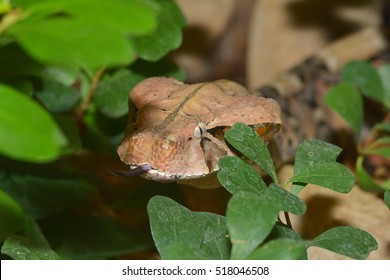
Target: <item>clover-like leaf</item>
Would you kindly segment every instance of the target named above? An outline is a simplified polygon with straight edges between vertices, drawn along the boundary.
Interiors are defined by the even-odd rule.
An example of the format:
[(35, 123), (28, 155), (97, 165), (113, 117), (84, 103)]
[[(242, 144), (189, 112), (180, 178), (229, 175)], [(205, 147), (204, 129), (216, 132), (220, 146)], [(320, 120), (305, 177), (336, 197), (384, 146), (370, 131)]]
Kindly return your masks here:
[(319, 164), (309, 167), (303, 172), (295, 175), (289, 179), (289, 182), (309, 183), (325, 187), (338, 192), (342, 193), (346, 193), (350, 192), (353, 187), (355, 182), (355, 178), (353, 173), (343, 165), (336, 162), (324, 162), (326, 163)]
[(340, 83), (334, 87), (329, 90), (326, 94), (324, 98), (326, 104), (338, 113), (352, 128), (356, 134), (359, 134), (362, 127), (363, 121), (363, 102), (362, 97), (353, 84), (347, 83)]
[(235, 148), (247, 157), (258, 165), (268, 174), (269, 174), (275, 183), (278, 183), (278, 180), (271, 156), (265, 144), (258, 134), (255, 131), (255, 130), (244, 124), (240, 123), (235, 123), (232, 128), (225, 133), (225, 137), (228, 142)]
[(153, 239), (160, 254), (163, 259), (187, 258), (194, 259), (201, 257), (203, 259), (228, 259), (230, 246), (229, 240), (227, 237), (227, 230), (225, 217), (210, 213), (196, 212), (192, 212), (169, 198), (161, 196), (155, 196), (148, 202), (148, 211)]
[(303, 260), (307, 259), (306, 248), (306, 242), (302, 240), (282, 239), (277, 239), (266, 243), (254, 251), (247, 259), (256, 260)]
[[(366, 61), (351, 61), (344, 66), (341, 72), (342, 80), (346, 82), (350, 83), (358, 87), (362, 92), (366, 96), (376, 100), (381, 101), (384, 99), (384, 92), (381, 79), (378, 73), (374, 67), (370, 63)], [(351, 100), (350, 100), (346, 100), (348, 104)], [(356, 108), (357, 111), (360, 108)]]
[(267, 187), (264, 181), (260, 175), (249, 164), (237, 157), (231, 156), (226, 156), (219, 159), (218, 164), (221, 169), (217, 174), (218, 179), (220, 182), (230, 193), (235, 194), (242, 191), (247, 192), (252, 192), (257, 194), (261, 194), (266, 191)]
[(360, 229), (352, 227), (345, 226), (333, 227), (335, 228), (330, 229), (318, 236), (313, 240), (308, 243), (309, 246), (315, 246), (323, 248), (346, 256), (355, 259), (364, 259), (368, 257), (369, 253), (378, 248), (378, 245), (376, 241), (371, 235), (364, 231)]
[(232, 250), (231, 259), (243, 259), (248, 257), (266, 238), (274, 227), (279, 210), (273, 205), (273, 201), (267, 196), (260, 196), (250, 193), (244, 193), (242, 192), (233, 196), (229, 202), (226, 215), (227, 219), (227, 224), (232, 244)]

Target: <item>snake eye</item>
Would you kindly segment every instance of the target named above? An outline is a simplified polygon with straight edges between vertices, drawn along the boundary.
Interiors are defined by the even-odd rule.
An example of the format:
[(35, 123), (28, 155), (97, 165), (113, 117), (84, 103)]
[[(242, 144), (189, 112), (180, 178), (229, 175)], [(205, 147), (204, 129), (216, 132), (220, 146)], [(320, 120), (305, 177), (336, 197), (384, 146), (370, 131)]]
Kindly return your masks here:
[(196, 139), (199, 139), (203, 137), (203, 135), (206, 130), (206, 125), (203, 123), (201, 122), (195, 127), (194, 132), (193, 134)]

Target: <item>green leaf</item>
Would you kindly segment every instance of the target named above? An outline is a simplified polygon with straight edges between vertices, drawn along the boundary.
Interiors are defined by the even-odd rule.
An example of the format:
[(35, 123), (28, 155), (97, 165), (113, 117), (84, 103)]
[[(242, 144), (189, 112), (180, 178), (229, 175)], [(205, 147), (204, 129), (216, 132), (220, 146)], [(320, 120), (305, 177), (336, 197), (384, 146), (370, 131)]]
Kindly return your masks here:
[(377, 70), (382, 82), (384, 92), (382, 97), (381, 95), (381, 102), (388, 108), (390, 108), (390, 64), (386, 64), (378, 68), (378, 70)]
[(272, 197), (274, 207), (276, 207), (281, 211), (289, 212), (296, 215), (303, 215), (306, 211), (307, 207), (303, 200), (291, 193), (286, 190), (278, 185), (272, 183), (267, 189), (267, 193), (265, 194), (269, 197)]
[(230, 246), (227, 236), (227, 232), (226, 221), (224, 217), (210, 213), (192, 212), (169, 198), (160, 196), (155, 196), (148, 202), (148, 211), (153, 238), (160, 254), (163, 259), (174, 259), (183, 255), (187, 258), (195, 259), (200, 256), (204, 259), (228, 259)]
[(376, 100), (381, 101), (384, 99), (384, 92), (381, 79), (378, 73), (374, 67), (370, 63), (366, 61), (353, 61), (346, 64), (343, 68), (341, 72), (342, 80), (345, 82), (351, 83), (359, 88), (365, 96), (369, 97)]
[(271, 231), (275, 224), (279, 210), (273, 205), (273, 201), (267, 196), (259, 196), (254, 194), (241, 192), (231, 198), (228, 204), (227, 212), (226, 216), (230, 237), (232, 244), (232, 250), (231, 259), (245, 259), (264, 241)]
[(161, 6), (161, 11), (158, 18), (158, 27), (153, 33), (147, 36), (135, 38), (133, 40), (135, 46), (141, 58), (150, 61), (156, 61), (163, 57), (168, 52), (179, 47), (182, 41), (182, 33), (181, 29), (186, 23), (186, 21), (180, 10), (174, 2), (170, 0), (161, 0), (157, 1)]
[(18, 202), (21, 208), (33, 218), (41, 218), (59, 212), (87, 201), (91, 192), (90, 186), (88, 182), (73, 175), (73, 177), (57, 174), (56, 174), (54, 170), (47, 167), (46, 169), (49, 175), (45, 177), (36, 175), (22, 175), (12, 174), (1, 180), (0, 188)]
[(265, 244), (259, 248), (254, 251), (248, 258), (252, 260), (303, 260), (307, 259), (306, 254), (306, 242), (301, 240), (281, 239), (276, 239), (278, 240), (273, 240)]
[(25, 220), (25, 216), (23, 212), (17, 202), (15, 201), (8, 195), (2, 191), (0, 191), (0, 219), (1, 223), (0, 232), (0, 242), (2, 242), (9, 236), (17, 231), (22, 229), (24, 225)]
[(306, 170), (299, 174), (294, 175), (288, 182), (309, 183), (325, 187), (338, 192), (343, 193), (347, 193), (351, 191), (353, 187), (355, 182), (355, 178), (353, 173), (343, 165), (336, 162), (324, 162), (326, 163), (319, 164), (312, 166), (308, 167)]
[(76, 103), (80, 97), (79, 91), (73, 88), (54, 81), (44, 80), (42, 89), (36, 92), (36, 97), (49, 111), (58, 113), (67, 111), (71, 109)]
[(275, 183), (278, 183), (276, 172), (274, 167), (272, 159), (266, 145), (255, 131), (255, 130), (246, 125), (241, 123), (238, 123), (233, 125), (232, 129), (228, 130), (225, 134), (226, 140), (235, 148), (247, 157), (258, 165), (268, 174), (269, 174)]
[(384, 146), (382, 147), (378, 147), (374, 149), (366, 150), (365, 149), (365, 154), (376, 155), (378, 155), (389, 158), (390, 160), (390, 146)]
[(66, 139), (50, 115), (44, 110), (34, 101), (15, 90), (6, 86), (0, 85), (0, 153), (14, 159), (26, 161), (39, 162), (45, 162), (55, 160), (61, 153), (61, 151), (67, 142)]
[(25, 51), (29, 53), (34, 58), (44, 64), (52, 64), (70, 66), (83, 66), (93, 70), (105, 67), (115, 66), (131, 62), (135, 57), (135, 52), (124, 35), (118, 30), (113, 30), (108, 27), (101, 24), (88, 24), (84, 21), (80, 20), (63, 18), (52, 18), (42, 21), (34, 22), (27, 24), (14, 25), (9, 31), (17, 40)]
[(217, 174), (218, 179), (223, 186), (232, 194), (236, 194), (241, 191), (254, 193), (258, 194), (262, 194), (267, 190), (267, 186), (262, 178), (249, 164), (237, 157), (233, 156), (226, 156), (219, 159), (218, 164), (221, 169)]
[(45, 81), (46, 81), (50, 80), (61, 84), (65, 86), (71, 87), (76, 82), (79, 77), (80, 72), (78, 68), (76, 67), (63, 67), (48, 65), (46, 65), (42, 70), (42, 78), (43, 76)]
[(348, 83), (340, 83), (334, 87), (329, 90), (326, 94), (324, 98), (326, 104), (338, 113), (352, 128), (356, 134), (359, 134), (362, 127), (363, 121), (363, 101), (361, 96), (354, 86)]
[(363, 156), (359, 156), (356, 161), (356, 173), (357, 179), (361, 188), (368, 191), (373, 191), (380, 192), (383, 190), (382, 189), (365, 170), (363, 164), (364, 158)]
[(40, 20), (44, 21), (49, 18), (56, 17), (61, 17), (61, 13), (67, 15), (71, 18), (81, 19), (91, 25), (96, 24), (100, 24), (114, 30), (117, 30), (126, 35), (143, 35), (151, 32), (157, 27), (157, 21), (156, 19), (159, 8), (158, 2), (141, 0), (112, 0), (108, 2), (104, 0), (75, 0), (37, 1), (32, 4), (30, 0), (23, 3), (22, 5), (27, 8), (27, 15), (29, 15), (26, 20), (28, 24)]
[(135, 74), (126, 69), (120, 69), (111, 76), (105, 75), (104, 79), (100, 82), (95, 92), (94, 102), (99, 110), (104, 114), (109, 117), (113, 118), (117, 118), (122, 116), (128, 113), (128, 102), (129, 94), (132, 88), (144, 78), (137, 74)]
[[(335, 162), (342, 150), (342, 149), (332, 144), (319, 140), (306, 140), (299, 145), (297, 150), (296, 155), (294, 166), (294, 175), (299, 174), (305, 172), (307, 168), (319, 164), (327, 162)], [(291, 190), (292, 193), (296, 195), (302, 190), (305, 185), (293, 184)]]
[(332, 144), (319, 140), (306, 140), (300, 144), (297, 150), (296, 157), (294, 165), (294, 174), (298, 174), (304, 172), (308, 167), (323, 163), (330, 162), (335, 162), (337, 158), (340, 154), (342, 150), (341, 148)]
[(30, 239), (26, 237), (17, 235), (13, 235), (7, 239), (4, 243), (2, 247), (1, 252), (11, 257), (16, 260), (56, 260), (60, 259), (58, 255), (51, 249), (46, 246), (37, 243)]
[(356, 228), (344, 226), (341, 226), (330, 229), (318, 236), (313, 240), (308, 243), (309, 246), (314, 246), (323, 248), (346, 256), (355, 259), (363, 259), (367, 258), (370, 252), (377, 249), (378, 245), (374, 238), (371, 235), (364, 231)]
[(373, 130), (378, 131), (382, 131), (390, 133), (390, 122), (380, 122), (382, 123), (377, 123), (373, 128)]
[(280, 222), (277, 222), (271, 232), (268, 236), (265, 242), (267, 242), (276, 239), (287, 239), (302, 240), (302, 239), (297, 232), (296, 232), (292, 229), (286, 225)]
[(384, 201), (385, 203), (389, 209), (390, 211), (390, 190), (387, 190), (384, 194)]

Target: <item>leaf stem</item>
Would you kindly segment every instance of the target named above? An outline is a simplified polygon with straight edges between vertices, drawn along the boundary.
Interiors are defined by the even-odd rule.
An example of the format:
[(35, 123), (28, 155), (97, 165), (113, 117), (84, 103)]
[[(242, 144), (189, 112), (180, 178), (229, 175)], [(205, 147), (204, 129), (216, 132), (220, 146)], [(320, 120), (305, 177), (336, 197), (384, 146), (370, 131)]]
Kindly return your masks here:
[(289, 215), (289, 213), (285, 211), (284, 214), (286, 220), (286, 224), (291, 230), (292, 228), (292, 226), (291, 221)]
[(94, 94), (98, 84), (103, 74), (104, 74), (105, 68), (102, 68), (96, 73), (92, 80), (92, 82), (90, 86), (86, 96), (83, 101), (76, 115), (77, 119), (80, 121), (81, 121), (84, 115), (84, 114), (92, 100)]

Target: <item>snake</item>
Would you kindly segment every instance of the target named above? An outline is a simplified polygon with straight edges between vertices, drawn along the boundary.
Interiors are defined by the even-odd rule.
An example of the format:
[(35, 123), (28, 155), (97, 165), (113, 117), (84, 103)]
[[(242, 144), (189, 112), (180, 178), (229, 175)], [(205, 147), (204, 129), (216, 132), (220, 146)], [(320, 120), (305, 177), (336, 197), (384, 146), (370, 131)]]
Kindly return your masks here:
[(255, 129), (262, 139), (271, 143), (273, 153), (280, 162), (287, 162), (292, 160), (299, 143), (308, 138), (330, 139), (332, 134), (322, 102), (314, 90), (308, 90), (307, 85), (327, 75), (337, 73), (343, 65), (352, 60), (367, 60), (385, 51), (389, 46), (383, 31), (377, 27), (369, 27), (339, 40), (323, 48), (315, 55), (308, 58), (298, 65), (281, 73), (272, 83), (259, 87), (253, 94), (235, 82), (222, 80), (211, 83), (201, 83), (190, 85), (169, 78), (155, 77), (143, 81), (130, 92), (130, 103), (138, 109), (136, 120), (130, 119), (123, 140), (118, 148), (119, 158), (129, 167), (128, 171), (116, 173), (120, 175), (131, 176), (139, 175), (147, 179), (165, 183), (174, 182), (201, 187), (215, 187), (218, 183), (214, 176), (219, 169), (218, 161), (222, 156), (238, 154), (225, 140), (223, 134), (236, 122), (243, 122)]

